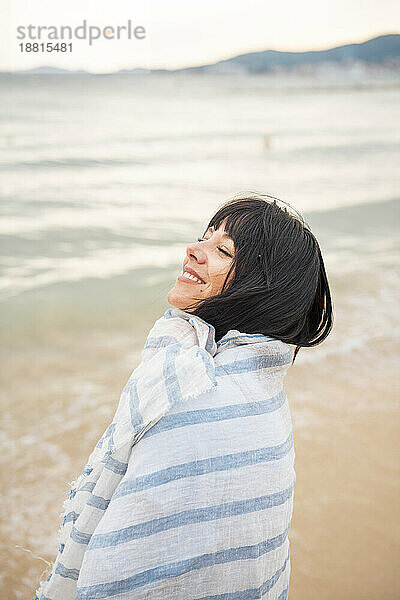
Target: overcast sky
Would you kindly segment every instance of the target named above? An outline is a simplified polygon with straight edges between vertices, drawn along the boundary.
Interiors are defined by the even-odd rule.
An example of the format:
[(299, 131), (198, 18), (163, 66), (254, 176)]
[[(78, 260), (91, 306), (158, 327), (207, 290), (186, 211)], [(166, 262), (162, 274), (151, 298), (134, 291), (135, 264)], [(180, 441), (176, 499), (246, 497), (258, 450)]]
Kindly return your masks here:
[[(175, 68), (212, 62), (246, 52), (268, 49), (287, 50), (293, 51), (326, 48), (345, 43), (363, 41), (376, 35), (400, 31), (400, 3), (392, 0), (200, 0), (66, 0), (1, 0), (0, 19), (0, 71), (16, 70), (48, 65), (71, 69), (83, 69), (93, 72), (110, 72), (124, 68)], [(146, 33), (144, 39), (103, 39), (93, 42), (92, 47), (84, 40), (73, 40), (72, 52), (21, 52), (19, 45), (23, 41), (17, 38), (17, 27), (30, 25), (78, 27), (85, 18), (88, 26), (113, 27), (126, 25), (129, 18), (133, 27), (143, 26)], [(48, 42), (47, 37), (42, 34), (42, 42)]]

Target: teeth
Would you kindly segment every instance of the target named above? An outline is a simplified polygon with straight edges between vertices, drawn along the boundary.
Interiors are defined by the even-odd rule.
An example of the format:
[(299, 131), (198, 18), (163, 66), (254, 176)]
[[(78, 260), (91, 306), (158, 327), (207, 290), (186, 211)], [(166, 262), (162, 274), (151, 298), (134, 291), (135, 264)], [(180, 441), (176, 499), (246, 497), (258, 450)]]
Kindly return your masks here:
[(189, 273), (185, 271), (183, 274), (183, 276), (190, 279), (195, 281), (200, 284), (203, 282), (198, 279), (198, 278)]

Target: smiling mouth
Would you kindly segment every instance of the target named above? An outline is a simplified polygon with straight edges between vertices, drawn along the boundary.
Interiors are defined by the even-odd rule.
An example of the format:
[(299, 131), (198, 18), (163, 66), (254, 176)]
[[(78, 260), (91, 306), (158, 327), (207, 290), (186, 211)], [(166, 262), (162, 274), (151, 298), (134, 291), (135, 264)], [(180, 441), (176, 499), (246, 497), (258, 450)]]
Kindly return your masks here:
[(190, 284), (200, 285), (205, 284), (205, 282), (187, 271), (184, 270), (183, 274), (178, 276), (178, 279), (186, 283), (192, 283)]

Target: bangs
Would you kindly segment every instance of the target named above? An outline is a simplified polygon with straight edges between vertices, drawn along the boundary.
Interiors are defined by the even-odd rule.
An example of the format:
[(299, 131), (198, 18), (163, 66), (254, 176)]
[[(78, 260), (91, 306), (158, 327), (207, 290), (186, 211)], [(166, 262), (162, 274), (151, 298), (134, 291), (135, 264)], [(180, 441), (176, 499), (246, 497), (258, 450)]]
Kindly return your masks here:
[(217, 230), (223, 223), (226, 234), (233, 240), (236, 252), (246, 248), (258, 248), (261, 244), (265, 244), (265, 237), (263, 220), (262, 216), (265, 206), (264, 202), (255, 205), (253, 201), (249, 202), (245, 199), (232, 201), (220, 208), (208, 223), (207, 228), (213, 227)]
[(289, 204), (277, 198), (265, 195), (250, 195), (235, 198), (227, 202), (217, 211), (208, 224), (206, 228), (213, 227), (217, 229), (223, 224), (226, 232), (233, 241), (237, 251), (246, 251), (248, 257), (264, 252), (274, 234), (274, 222), (276, 218), (282, 218), (282, 213), (286, 213), (286, 222), (288, 227), (307, 226), (301, 214)]

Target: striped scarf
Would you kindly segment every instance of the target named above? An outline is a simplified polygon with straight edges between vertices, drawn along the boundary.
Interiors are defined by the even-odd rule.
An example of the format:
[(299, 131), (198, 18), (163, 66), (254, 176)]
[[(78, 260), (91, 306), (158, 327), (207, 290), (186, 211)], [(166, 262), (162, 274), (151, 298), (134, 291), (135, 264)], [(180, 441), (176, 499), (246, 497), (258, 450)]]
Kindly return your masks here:
[[(230, 362), (218, 366), (214, 360), (221, 342), (228, 348), (232, 338), (235, 345), (264, 341), (277, 342), (284, 354), (269, 353), (256, 357), (264, 368), (286, 370), (291, 358), (291, 350), (286, 344), (263, 335), (247, 335), (232, 329), (216, 344), (214, 328), (202, 319), (176, 308), (170, 308), (155, 323), (148, 336), (143, 350), (141, 363), (132, 373), (122, 392), (114, 418), (96, 445), (78, 479), (72, 484), (68, 499), (64, 503), (64, 512), (59, 535), (60, 541), (58, 553), (50, 574), (37, 591), (35, 600), (71, 600), (75, 599), (119, 597), (119, 586), (111, 595), (90, 595), (80, 589), (78, 582), (82, 565), (89, 542), (98, 538), (94, 534), (107, 510), (111, 500), (120, 489), (119, 485), (127, 471), (133, 447), (151, 429), (155, 432), (161, 418), (165, 417), (162, 422), (167, 425), (168, 413), (173, 413), (175, 407), (186, 406), (202, 394), (216, 390), (218, 376), (221, 367), (225, 374), (229, 374)], [(278, 451), (278, 455), (286, 456), (293, 443), (290, 431), (288, 438)], [(286, 491), (278, 493), (280, 503), (290, 500), (293, 487), (292, 483)], [(282, 535), (279, 545), (287, 539), (287, 527)], [(281, 393), (276, 395), (281, 405), (286, 396)], [(252, 368), (245, 363), (241, 368), (246, 372)], [(284, 565), (280, 565), (281, 571), (286, 566), (288, 556)]]

